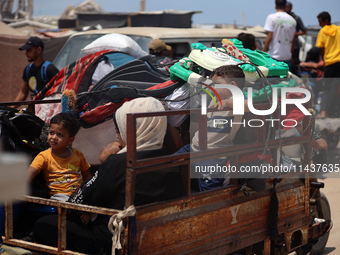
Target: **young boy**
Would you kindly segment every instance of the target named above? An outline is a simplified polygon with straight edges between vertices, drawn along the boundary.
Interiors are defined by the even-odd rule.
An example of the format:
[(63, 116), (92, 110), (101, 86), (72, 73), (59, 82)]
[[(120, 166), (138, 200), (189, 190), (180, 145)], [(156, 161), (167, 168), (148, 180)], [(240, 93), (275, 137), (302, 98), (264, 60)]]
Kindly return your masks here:
[[(224, 111), (212, 112), (207, 114), (208, 122), (207, 145), (208, 149), (220, 148), (222, 147), (231, 146), (236, 133), (240, 126), (239, 124), (242, 120), (243, 115), (235, 115), (234, 117), (232, 110), (228, 111)], [(243, 89), (245, 82), (245, 76), (243, 71), (240, 67), (233, 65), (225, 65), (217, 68), (213, 71), (211, 75), (213, 84), (227, 84), (239, 87), (241, 89)], [(214, 88), (220, 96), (222, 100), (222, 107), (218, 103), (219, 109), (229, 106), (225, 102), (232, 102), (232, 94), (230, 90), (226, 88)], [(191, 146), (194, 151), (199, 150), (199, 145), (198, 132), (196, 132), (192, 140)], [(217, 120), (227, 120), (227, 123), (219, 125), (215, 125), (214, 119)], [(209, 107), (215, 107), (214, 101), (210, 103)], [(235, 122), (235, 125), (231, 125), (232, 122)]]
[[(207, 128), (207, 150), (231, 146), (242, 121), (243, 115), (233, 115), (233, 110), (222, 110), (224, 111), (210, 112), (207, 113), (207, 119), (208, 123)], [(217, 165), (221, 167), (226, 166), (228, 158), (214, 158), (202, 161), (193, 164), (193, 168), (202, 170), (198, 174), (198, 182), (199, 190), (202, 191), (220, 187), (229, 183), (229, 176), (220, 175), (202, 174), (207, 168)], [(245, 76), (243, 71), (240, 67), (233, 65), (225, 65), (217, 68), (211, 74), (213, 84), (227, 84), (239, 87), (241, 89), (245, 86)], [(192, 140), (191, 144), (186, 145), (175, 153), (180, 153), (193, 151), (194, 152), (200, 150), (199, 145), (199, 131), (196, 131)], [(219, 110), (226, 106), (227, 101), (232, 104), (232, 94), (230, 90), (226, 88), (215, 88), (215, 89), (222, 99), (222, 106), (219, 104)], [(215, 107), (214, 101), (208, 107)]]
[(31, 181), (39, 172), (43, 171), (44, 178), (49, 189), (50, 197), (52, 199), (63, 201), (67, 201), (69, 197), (80, 185), (83, 181), (91, 178), (91, 174), (89, 170), (90, 166), (81, 151), (71, 148), (76, 135), (80, 128), (80, 124), (71, 113), (60, 113), (51, 118), (48, 136), (48, 142), (50, 148), (38, 154), (31, 164), (28, 170), (29, 180)]

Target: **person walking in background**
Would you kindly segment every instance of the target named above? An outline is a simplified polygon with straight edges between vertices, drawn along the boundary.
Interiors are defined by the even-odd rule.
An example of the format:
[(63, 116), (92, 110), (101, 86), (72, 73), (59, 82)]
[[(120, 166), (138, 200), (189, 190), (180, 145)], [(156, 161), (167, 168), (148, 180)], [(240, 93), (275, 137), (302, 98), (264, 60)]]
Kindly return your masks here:
[(270, 14), (267, 18), (265, 22), (264, 29), (268, 35), (265, 40), (264, 51), (268, 52), (273, 59), (287, 63), (290, 68), (291, 62), (292, 53), (294, 45), (294, 36), (296, 28), (296, 23), (295, 19), (285, 12), (286, 0), (276, 0), (275, 5), (276, 13)]
[[(336, 115), (340, 113), (335, 113), (335, 109), (340, 106), (340, 100), (336, 100), (339, 87), (339, 79), (333, 79), (335, 78), (340, 78), (340, 27), (333, 24), (331, 24), (331, 15), (327, 12), (322, 12), (317, 16), (319, 24), (322, 28), (319, 32), (316, 43), (316, 47), (319, 47), (325, 64), (325, 71), (324, 73), (325, 83), (321, 107), (321, 111), (317, 118), (334, 117), (331, 115)], [(332, 79), (326, 79), (331, 77)]]
[(292, 62), (291, 69), (290, 71), (296, 75), (298, 75), (298, 69), (300, 62), (299, 57), (300, 45), (299, 41), (298, 36), (305, 35), (306, 33), (306, 29), (303, 22), (301, 18), (293, 12), (292, 11), (293, 6), (291, 2), (289, 1), (288, 0), (285, 7), (285, 11), (295, 19), (296, 23), (296, 31), (294, 37), (295, 37), (293, 53), (292, 54)]
[[(28, 62), (33, 62), (24, 68), (22, 77), (23, 81), (21, 88), (15, 100), (17, 102), (26, 100), (29, 92), (30, 92), (32, 100), (39, 92), (59, 71), (51, 62), (44, 60), (43, 56), (44, 44), (42, 40), (38, 37), (30, 37), (23, 46), (19, 48), (20, 51), (25, 50)], [(18, 104), (15, 108), (19, 108)]]
[(300, 62), (300, 75), (307, 74), (310, 79), (309, 78), (309, 83), (313, 90), (314, 98), (317, 108), (317, 113), (319, 113), (321, 104), (320, 104), (322, 96), (319, 93), (324, 90), (323, 89), (323, 85), (324, 83), (322, 78), (324, 77), (324, 62), (321, 56), (321, 53), (320, 48), (314, 46), (307, 52), (306, 61)]
[(317, 69), (322, 69), (324, 66), (324, 62), (321, 56), (321, 52), (319, 47), (314, 46), (307, 52), (306, 61), (300, 63), (300, 66), (303, 67)]
[(251, 34), (242, 32), (238, 34), (237, 39), (242, 42), (244, 48), (254, 50), (258, 49), (257, 48), (255, 38), (255, 36)]

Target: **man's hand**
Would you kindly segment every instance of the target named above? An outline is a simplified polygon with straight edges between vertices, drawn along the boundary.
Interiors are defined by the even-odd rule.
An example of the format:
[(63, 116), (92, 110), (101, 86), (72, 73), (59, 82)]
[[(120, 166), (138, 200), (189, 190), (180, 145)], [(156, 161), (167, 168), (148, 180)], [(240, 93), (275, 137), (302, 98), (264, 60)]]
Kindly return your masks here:
[(264, 52), (268, 52), (270, 43), (271, 43), (273, 35), (273, 32), (269, 32), (268, 30), (267, 34), (267, 38), (266, 36), (265, 43), (263, 49)]
[(82, 212), (82, 213), (80, 217), (82, 223), (86, 225), (90, 222), (91, 218), (91, 213), (87, 212)]
[(100, 153), (99, 158), (100, 162), (102, 162), (106, 160), (111, 154), (117, 154), (122, 148), (121, 144), (119, 142), (115, 141), (115, 142), (110, 143), (104, 147)]
[[(27, 82), (23, 81), (21, 88), (15, 100), (15, 102), (27, 100), (26, 99), (29, 93), (28, 85)], [(14, 106), (13, 107), (13, 108), (17, 108), (21, 105), (16, 105)]]
[(314, 139), (312, 139), (311, 144), (311, 146), (320, 151), (322, 150), (326, 150), (327, 152), (328, 148), (328, 145), (326, 141), (327, 140), (322, 139), (324, 138), (320, 138), (316, 140)]
[[(212, 108), (217, 107), (218, 110), (220, 110), (224, 108), (234, 109), (233, 108), (233, 99), (225, 99), (220, 101), (223, 103), (221, 104), (218, 100), (217, 105), (210, 105), (209, 108)], [(246, 100), (244, 100), (244, 108), (245, 112), (249, 112), (250, 111), (248, 107), (248, 101)]]

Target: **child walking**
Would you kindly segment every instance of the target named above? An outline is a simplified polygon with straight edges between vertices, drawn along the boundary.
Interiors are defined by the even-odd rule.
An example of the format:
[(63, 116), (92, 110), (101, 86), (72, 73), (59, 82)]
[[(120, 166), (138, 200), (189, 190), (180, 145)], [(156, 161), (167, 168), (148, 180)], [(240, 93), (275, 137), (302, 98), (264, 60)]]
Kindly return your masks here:
[(77, 189), (78, 189), (82, 182), (91, 178), (91, 174), (89, 170), (90, 165), (86, 160), (82, 152), (73, 148), (72, 145), (76, 135), (80, 128), (80, 124), (71, 113), (60, 113), (51, 118), (48, 136), (48, 143), (50, 148), (39, 153), (32, 162), (28, 170), (29, 180), (32, 180), (36, 175), (42, 171), (44, 178), (49, 189), (50, 198), (61, 201), (67, 201), (70, 195)]

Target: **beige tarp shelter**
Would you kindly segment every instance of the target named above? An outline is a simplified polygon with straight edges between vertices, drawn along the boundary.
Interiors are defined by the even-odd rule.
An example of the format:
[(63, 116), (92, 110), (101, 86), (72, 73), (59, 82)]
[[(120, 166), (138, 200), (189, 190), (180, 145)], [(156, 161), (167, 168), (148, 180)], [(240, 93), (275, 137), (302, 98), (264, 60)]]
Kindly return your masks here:
[(8, 26), (4, 23), (0, 21), (0, 78), (0, 102), (13, 101), (18, 93), (22, 83), (21, 77), (23, 72), (24, 67), (28, 64), (27, 59), (24, 52), (20, 52), (18, 48), (27, 40), (27, 36), (22, 36), (22, 34), (16, 30)]

